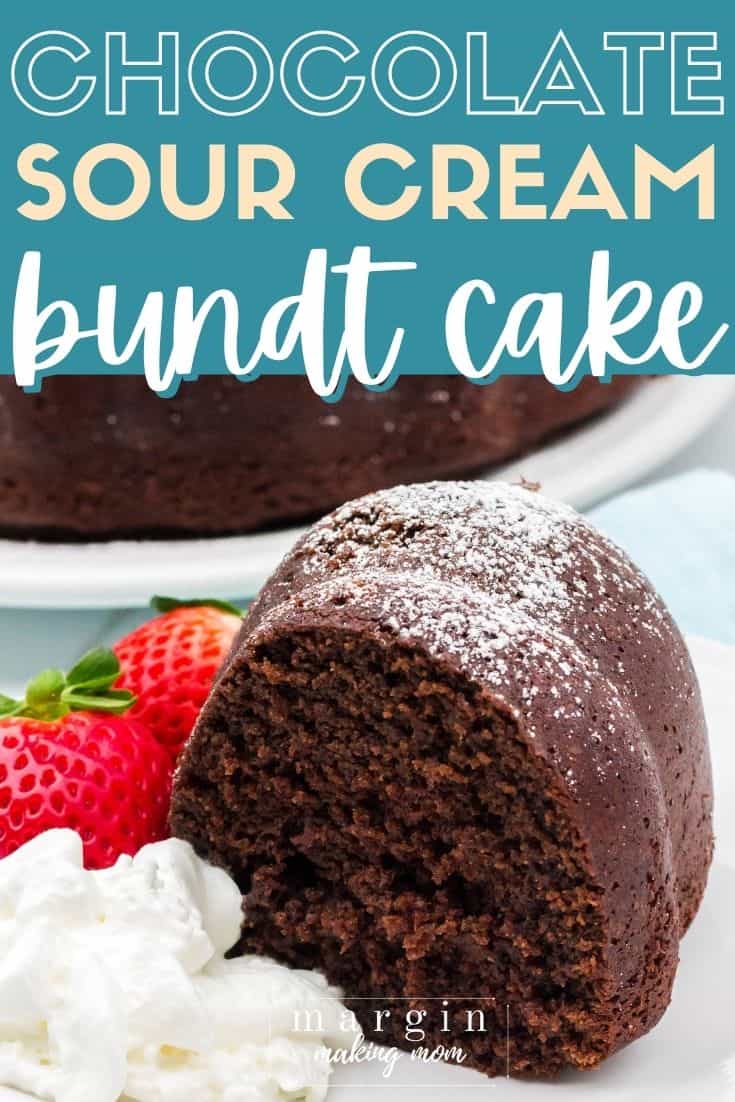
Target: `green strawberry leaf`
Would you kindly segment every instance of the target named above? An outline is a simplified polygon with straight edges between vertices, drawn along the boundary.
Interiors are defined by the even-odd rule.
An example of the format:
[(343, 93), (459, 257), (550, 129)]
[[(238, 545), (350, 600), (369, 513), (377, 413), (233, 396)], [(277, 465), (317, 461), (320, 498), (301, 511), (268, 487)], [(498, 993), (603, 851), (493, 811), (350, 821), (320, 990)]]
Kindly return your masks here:
[(210, 607), (235, 616), (242, 619), (244, 611), (232, 603), (222, 600), (212, 598), (180, 600), (175, 598), (163, 596), (154, 596), (151, 600), (150, 605), (156, 612), (163, 613), (173, 611), (179, 608), (196, 607)]
[(68, 687), (87, 690), (98, 689), (104, 690), (110, 688), (120, 675), (120, 666), (117, 657), (111, 650), (104, 648), (96, 648), (83, 656), (67, 674), (66, 683)]
[(113, 714), (122, 714), (127, 711), (136, 699), (133, 694), (126, 690), (115, 690), (101, 695), (86, 695), (82, 693), (66, 690), (62, 695), (62, 703), (72, 710), (84, 710), (102, 712)]
[(0, 694), (0, 718), (17, 715), (22, 706), (23, 703), (3, 694)]
[(28, 685), (26, 689), (26, 704), (30, 709), (42, 711), (50, 704), (58, 700), (65, 685), (65, 678), (63, 672), (57, 669), (47, 669), (38, 674)]
[(119, 663), (113, 652), (98, 647), (84, 655), (66, 676), (58, 669), (48, 669), (41, 672), (27, 685), (25, 697), (21, 702), (0, 694), (0, 717), (23, 716), (50, 722), (63, 717), (73, 710), (95, 711), (122, 714), (135, 703), (136, 697), (128, 690), (116, 690), (111, 688), (121, 673)]

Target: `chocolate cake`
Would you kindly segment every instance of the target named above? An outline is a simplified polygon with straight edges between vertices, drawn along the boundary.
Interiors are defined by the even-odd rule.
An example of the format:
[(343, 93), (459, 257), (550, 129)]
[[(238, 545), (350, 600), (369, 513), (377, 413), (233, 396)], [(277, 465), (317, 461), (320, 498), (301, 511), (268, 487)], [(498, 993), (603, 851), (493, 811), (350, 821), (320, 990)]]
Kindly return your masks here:
[(229, 377), (207, 376), (183, 385), (174, 399), (160, 399), (140, 377), (49, 377), (38, 394), (26, 394), (8, 377), (0, 379), (0, 534), (21, 537), (81, 540), (144, 536), (208, 535), (241, 532), (316, 516), (349, 498), (396, 483), (474, 472), (523, 452), (550, 436), (616, 403), (639, 381), (622, 377), (607, 385), (588, 379), (573, 392), (559, 393), (542, 378), (505, 378), (481, 388), (457, 377), (404, 377), (391, 391), (375, 393), (353, 384), (337, 405), (328, 405), (313, 394), (304, 378), (265, 378), (246, 384)]
[[(685, 643), (658, 595), (625, 555), (572, 510), (523, 488), (500, 483), (436, 483), (387, 490), (346, 505), (314, 526), (284, 561), (253, 606), (184, 754), (173, 792), (172, 827), (205, 857), (232, 870), (244, 894), (243, 947), (298, 966), (319, 968), (344, 989), (368, 1037), (409, 1048), (402, 1017), (408, 1007), (426, 1010), (444, 996), (451, 1018), (450, 1040), (485, 1074), (553, 1075), (568, 1066), (588, 1068), (653, 1027), (668, 1005), (682, 936), (700, 905), (712, 852), (710, 763), (700, 694)], [(485, 1011), (485, 1031), (467, 1032), (460, 1020), (468, 1003)], [(449, 1043), (441, 1022), (428, 1016), (426, 1048)], [(375, 1004), (393, 1011), (376, 1033)]]

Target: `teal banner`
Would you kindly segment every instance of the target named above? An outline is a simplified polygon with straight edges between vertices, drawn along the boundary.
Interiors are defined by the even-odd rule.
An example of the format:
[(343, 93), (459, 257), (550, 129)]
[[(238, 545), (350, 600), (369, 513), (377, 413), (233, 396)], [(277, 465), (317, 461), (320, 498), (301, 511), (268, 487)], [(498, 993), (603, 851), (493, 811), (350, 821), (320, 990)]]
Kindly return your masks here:
[(735, 370), (732, 329), (735, 160), (732, 126), (735, 8), (720, 2), (583, 5), (573, 2), (496, 5), (459, 0), (450, 5), (241, 4), (63, 5), (42, 1), (5, 10), (2, 60), (6, 163), (3, 179), (2, 311), (9, 351), (0, 368), (34, 391), (49, 373), (143, 373), (160, 394), (172, 394), (184, 376), (230, 372), (246, 380), (268, 373), (305, 373), (324, 399), (336, 400), (351, 373), (367, 386), (386, 387), (400, 374), (463, 374), (481, 384), (505, 374), (543, 373), (556, 387), (573, 387), (583, 375), (725, 373)]

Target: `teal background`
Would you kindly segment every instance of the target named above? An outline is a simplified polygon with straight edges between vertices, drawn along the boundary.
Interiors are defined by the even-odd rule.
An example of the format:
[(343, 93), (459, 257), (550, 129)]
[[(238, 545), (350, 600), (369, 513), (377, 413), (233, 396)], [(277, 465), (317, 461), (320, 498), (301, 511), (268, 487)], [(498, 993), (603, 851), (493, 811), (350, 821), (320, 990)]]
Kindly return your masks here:
[[(255, 343), (262, 315), (275, 299), (297, 292), (309, 248), (327, 247), (331, 263), (345, 262), (355, 244), (371, 244), (375, 260), (417, 260), (418, 272), (378, 277), (371, 298), (371, 346), (381, 357), (396, 324), (407, 329), (399, 364), (402, 373), (451, 373), (443, 335), (444, 311), (453, 290), (466, 279), (484, 277), (495, 286), (499, 307), (485, 313), (485, 344), (493, 343), (508, 308), (519, 295), (534, 290), (565, 290), (567, 303), (566, 333), (571, 351), (584, 330), (589, 262), (594, 249), (612, 250), (613, 285), (634, 277), (648, 280), (659, 298), (679, 279), (694, 279), (705, 290), (704, 320), (690, 328), (692, 342), (704, 343), (723, 321), (732, 322), (735, 167), (732, 121), (735, 5), (721, 2), (682, 3), (678, 0), (582, 5), (576, 0), (501, 5), (459, 0), (444, 5), (408, 0), (400, 4), (288, 3), (260, 5), (229, 2), (110, 5), (38, 1), (6, 8), (2, 18), (3, 128), (1, 309), (8, 354), (0, 372), (12, 373), (10, 346), (12, 303), (20, 258), (26, 250), (42, 250), (42, 302), (62, 296), (76, 303), (84, 327), (92, 327), (99, 284), (119, 284), (121, 336), (134, 319), (147, 291), (160, 288), (172, 297), (178, 284), (192, 284), (202, 298), (213, 289), (229, 286), (241, 299), (242, 358)], [(319, 27), (343, 32), (363, 50), (349, 71), (366, 73), (376, 47), (396, 31), (417, 28), (439, 35), (453, 49), (461, 73), (451, 102), (430, 116), (409, 118), (394, 114), (378, 101), (368, 83), (358, 103), (336, 118), (312, 118), (285, 100), (277, 75), (281, 54), (295, 37)], [(578, 213), (565, 222), (499, 222), (497, 218), (497, 147), (504, 142), (542, 143), (546, 175), (545, 201), (552, 208), (587, 142), (594, 145), (627, 211), (632, 210), (633, 148), (636, 142), (675, 168), (709, 144), (717, 143), (718, 211), (716, 222), (698, 222), (694, 187), (675, 194), (657, 188), (652, 222), (611, 223), (604, 213)], [(24, 38), (47, 28), (79, 34), (93, 49), (84, 69), (102, 77), (105, 30), (127, 30), (131, 52), (154, 54), (158, 30), (180, 30), (182, 54), (181, 114), (176, 118), (157, 116), (157, 90), (150, 84), (128, 85), (128, 117), (105, 117), (102, 79), (90, 101), (73, 115), (48, 119), (30, 112), (14, 97), (9, 78), (11, 58)], [(33, 193), (17, 179), (15, 161), (22, 147), (39, 140), (62, 151), (51, 167), (69, 182), (76, 159), (93, 144), (114, 140), (133, 146), (145, 156), (154, 175), (151, 196), (141, 213), (121, 223), (100, 222), (83, 213), (72, 196), (54, 221), (34, 224), (16, 213), (16, 207)], [(717, 30), (724, 75), (723, 90), (727, 114), (723, 117), (669, 117), (669, 51), (648, 55), (647, 114), (643, 117), (621, 116), (621, 55), (602, 51), (604, 30)], [(564, 28), (608, 115), (588, 118), (573, 108), (547, 108), (537, 117), (466, 117), (464, 101), (465, 32), (489, 31), (492, 92), (523, 95), (558, 29)], [(227, 119), (205, 111), (191, 96), (185, 76), (189, 52), (206, 35), (231, 27), (251, 32), (267, 44), (276, 64), (276, 82), (266, 103), (249, 115)], [(343, 191), (344, 168), (356, 149), (378, 140), (404, 145), (418, 159), (405, 180), (426, 185), (417, 209), (398, 221), (374, 224), (349, 206)], [(297, 165), (297, 184), (287, 204), (296, 217), (293, 222), (238, 222), (235, 212), (235, 148), (238, 142), (266, 142), (287, 148)], [(466, 222), (458, 213), (444, 223), (430, 221), (430, 150), (437, 141), (474, 144), (488, 156), (493, 173), (485, 222)], [(156, 192), (158, 146), (176, 142), (187, 177), (181, 196), (196, 202), (206, 185), (206, 145), (218, 141), (228, 145), (230, 191), (221, 212), (205, 222), (185, 223), (166, 213)], [(200, 345), (199, 372), (224, 372), (216, 311)], [(61, 370), (82, 373), (109, 370), (96, 360), (93, 341), (84, 341)], [(732, 329), (702, 371), (709, 373), (735, 372)], [(342, 277), (334, 277), (327, 347), (335, 348), (339, 333)], [(539, 372), (537, 359), (505, 362), (506, 372)], [(104, 183), (111, 201), (127, 178), (111, 171)], [(630, 346), (644, 348), (655, 328), (647, 322)], [(669, 366), (660, 358), (642, 369), (647, 373), (664, 373)], [(276, 371), (301, 371), (296, 358)], [(125, 372), (143, 369), (138, 359)]]

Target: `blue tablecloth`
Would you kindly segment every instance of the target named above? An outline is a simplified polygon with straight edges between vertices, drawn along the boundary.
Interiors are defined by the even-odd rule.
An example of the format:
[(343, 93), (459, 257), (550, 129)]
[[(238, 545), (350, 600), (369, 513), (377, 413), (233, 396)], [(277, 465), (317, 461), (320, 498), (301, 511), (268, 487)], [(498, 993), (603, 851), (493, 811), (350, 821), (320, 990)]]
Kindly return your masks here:
[(702, 469), (620, 495), (589, 513), (590, 519), (625, 549), (656, 586), (683, 631), (727, 643), (735, 643), (735, 478), (723, 472)]

